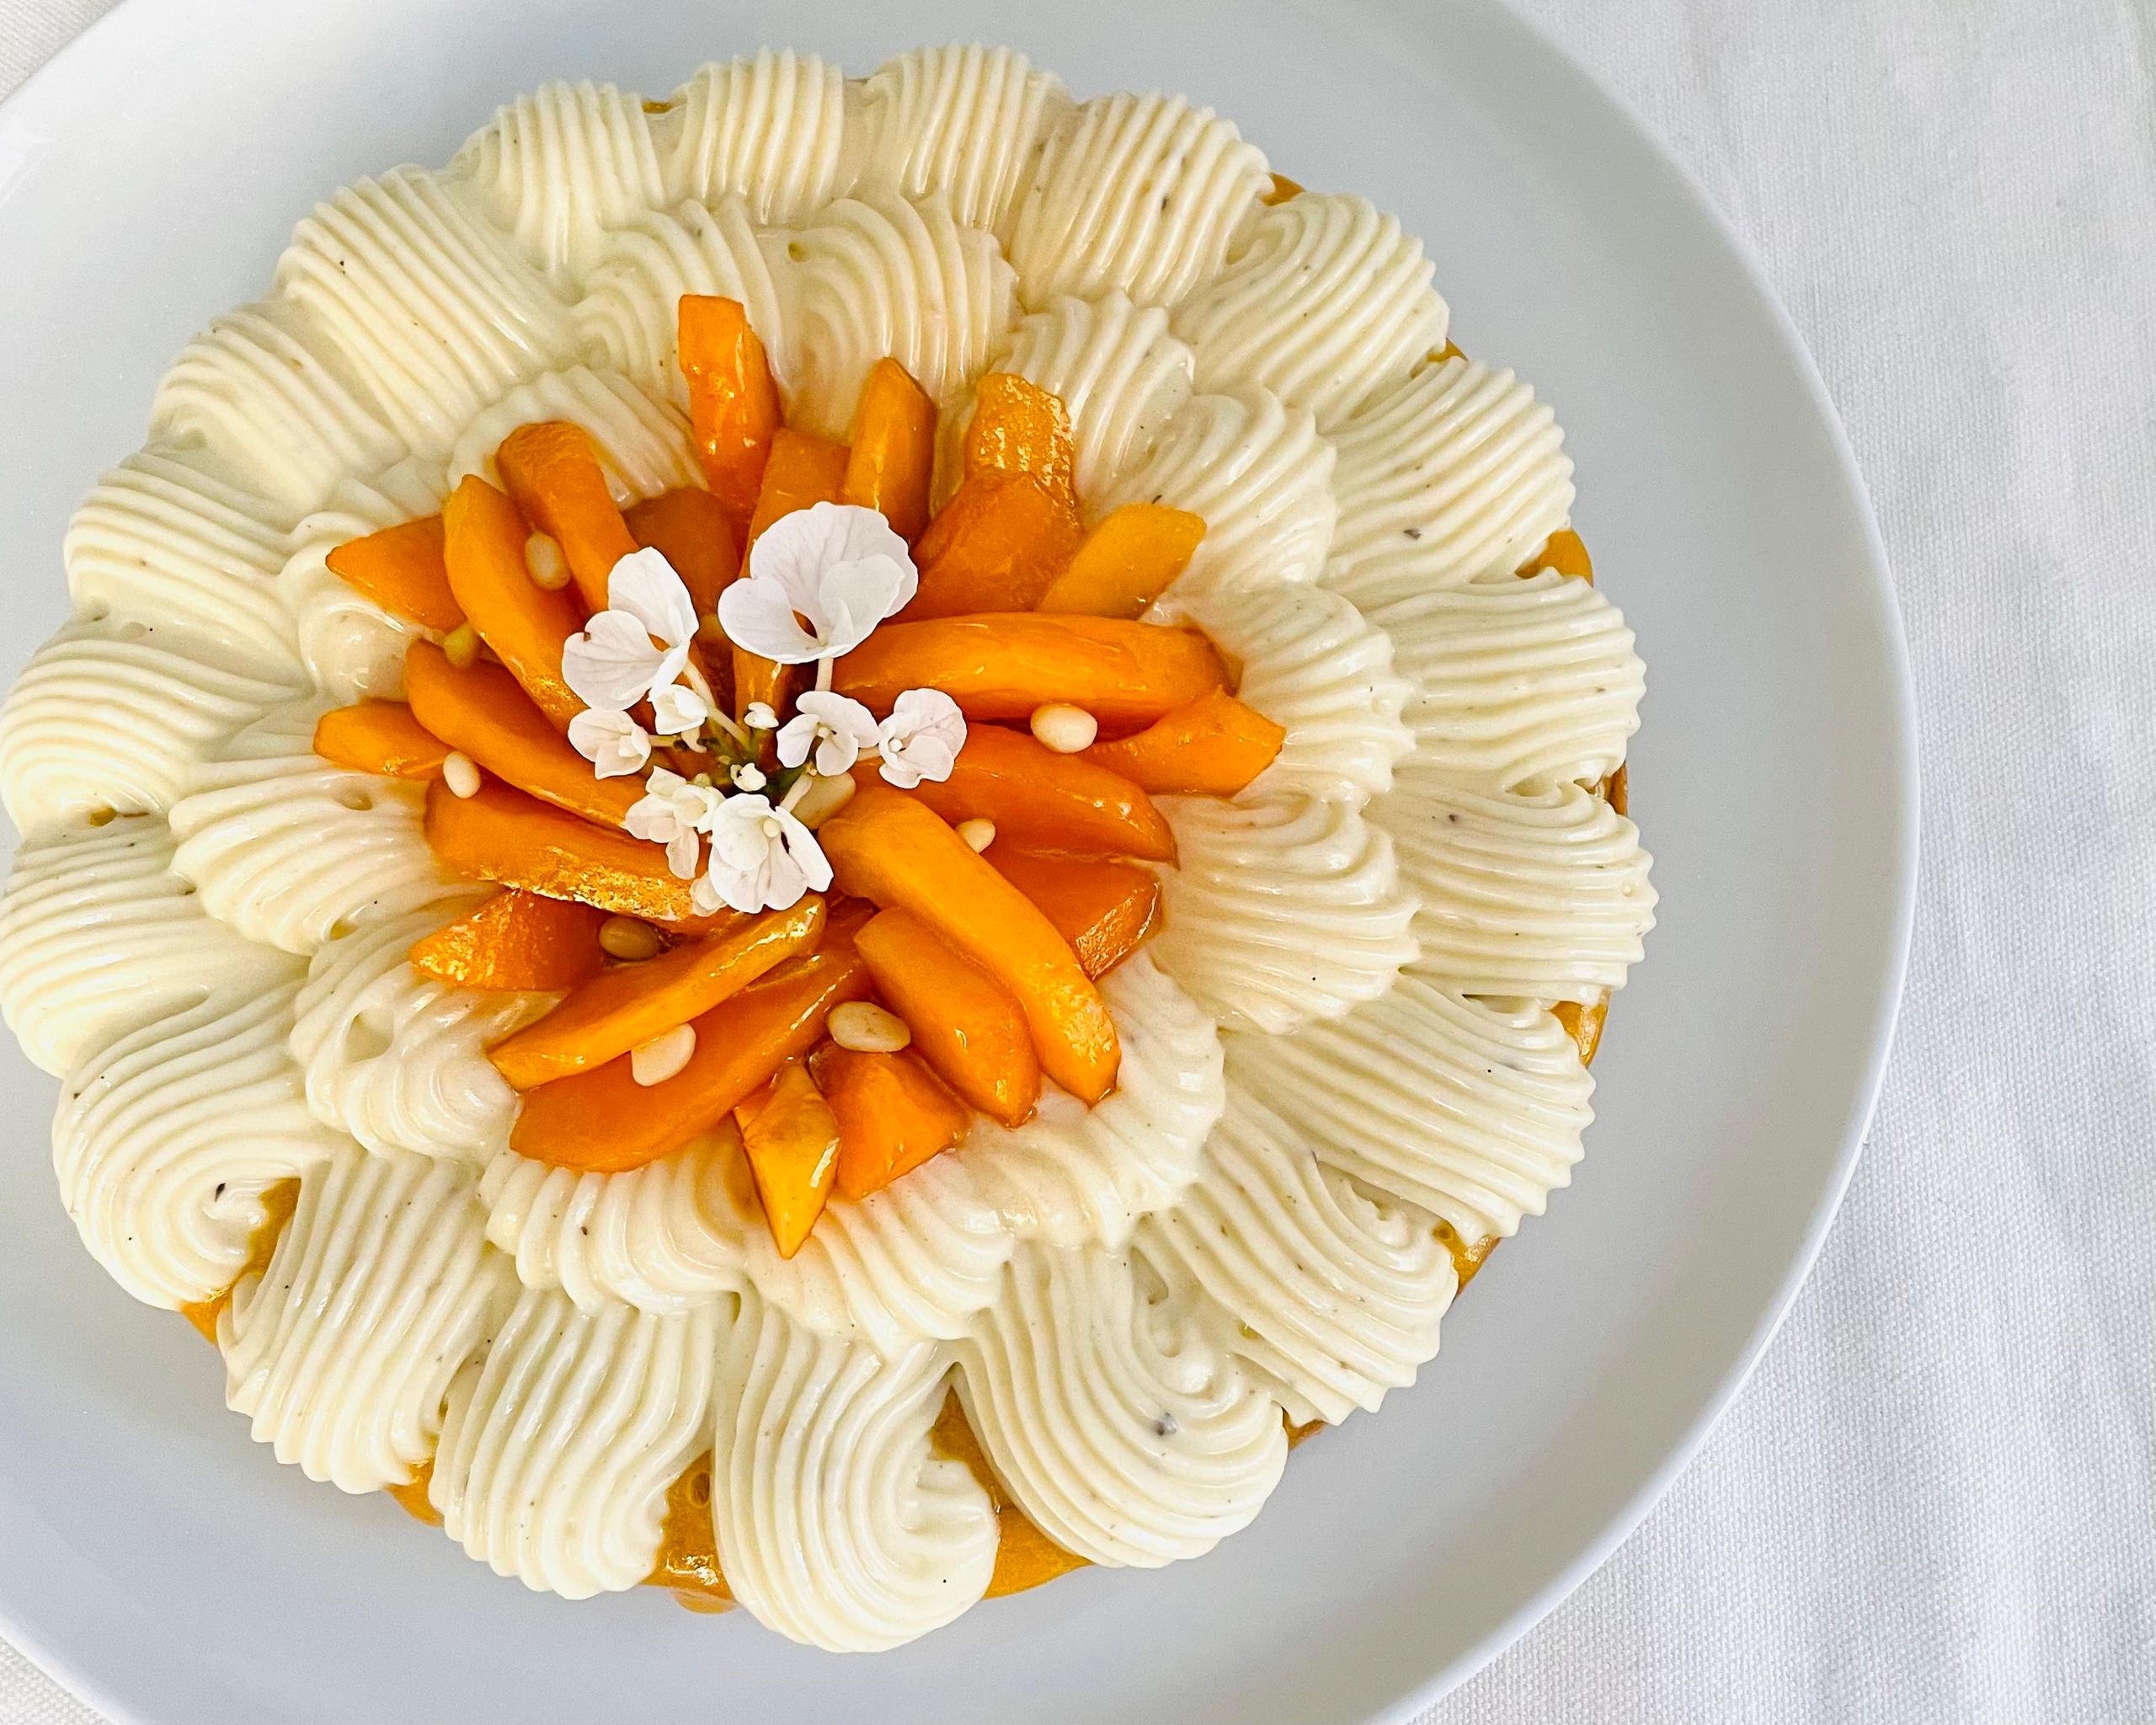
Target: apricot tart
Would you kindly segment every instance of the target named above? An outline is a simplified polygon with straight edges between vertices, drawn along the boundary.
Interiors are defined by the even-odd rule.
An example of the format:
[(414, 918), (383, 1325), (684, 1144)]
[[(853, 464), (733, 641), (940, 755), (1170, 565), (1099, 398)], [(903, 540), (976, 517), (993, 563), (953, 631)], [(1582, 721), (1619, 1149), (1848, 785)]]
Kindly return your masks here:
[(75, 617), (35, 659), (0, 712), (0, 793), (24, 837), (0, 913), (0, 1005), (29, 1055), (62, 1080), (53, 1146), (61, 1196), (88, 1247), (137, 1299), (189, 1315), (222, 1354), (227, 1400), (280, 1457), (350, 1492), (388, 1491), (500, 1573), (574, 1598), (653, 1581), (823, 1648), (885, 1648), (1079, 1564), (1152, 1567), (1204, 1552), (1257, 1514), (1299, 1434), (1411, 1383), (1457, 1290), (1578, 1159), (1603, 1014), (1651, 926), (1654, 895), (1623, 791), (1643, 670), (1570, 525), (1572, 471), (1550, 414), (1515, 377), (1460, 353), (1420, 243), (1360, 198), (1297, 187), (1213, 112), (1160, 95), (1081, 101), (1007, 49), (909, 52), (860, 81), (791, 52), (707, 67), (664, 101), (561, 83), (511, 103), (440, 172), (405, 167), (339, 190), (300, 224), (267, 298), (215, 321), (158, 391), (148, 441), (91, 494), (64, 547)]

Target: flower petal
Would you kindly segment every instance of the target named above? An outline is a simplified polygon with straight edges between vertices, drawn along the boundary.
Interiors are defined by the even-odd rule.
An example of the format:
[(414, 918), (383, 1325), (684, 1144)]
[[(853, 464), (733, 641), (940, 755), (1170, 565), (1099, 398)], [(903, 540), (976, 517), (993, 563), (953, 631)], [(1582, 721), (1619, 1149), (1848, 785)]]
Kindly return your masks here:
[(910, 564), (902, 565), (889, 557), (877, 556), (832, 565), (825, 569), (819, 593), (819, 611), (810, 614), (822, 639), (822, 654), (835, 657), (859, 645), (883, 620), (910, 601), (915, 585)]
[(643, 623), (628, 613), (611, 609), (594, 614), (581, 634), (571, 636), (563, 645), (563, 673), (571, 689), (590, 706), (621, 711), (645, 698), (662, 661), (661, 650), (654, 646)]
[(693, 879), (697, 877), (702, 841), (694, 828), (686, 826), (678, 830), (668, 841), (666, 848), (667, 860), (670, 872), (679, 879)]
[(694, 604), (682, 579), (660, 551), (647, 547), (618, 559), (609, 574), (608, 608), (633, 616), (651, 635), (671, 648), (686, 648), (698, 627)]
[(804, 663), (818, 658), (823, 650), (818, 638), (803, 629), (797, 619), (795, 602), (778, 583), (754, 578), (732, 582), (720, 595), (717, 612), (722, 628), (735, 646), (781, 664)]
[(800, 766), (807, 758), (819, 734), (819, 723), (811, 713), (797, 713), (777, 733), (775, 745), (777, 759), (782, 766), (790, 768)]
[(661, 735), (680, 736), (699, 731), (706, 722), (710, 708), (704, 697), (696, 691), (678, 682), (670, 682), (653, 691), (651, 697), (656, 729)]
[(595, 776), (601, 779), (639, 772), (649, 760), (651, 739), (628, 713), (608, 708), (587, 708), (573, 717), (568, 729), (568, 738), (580, 754), (595, 764)]

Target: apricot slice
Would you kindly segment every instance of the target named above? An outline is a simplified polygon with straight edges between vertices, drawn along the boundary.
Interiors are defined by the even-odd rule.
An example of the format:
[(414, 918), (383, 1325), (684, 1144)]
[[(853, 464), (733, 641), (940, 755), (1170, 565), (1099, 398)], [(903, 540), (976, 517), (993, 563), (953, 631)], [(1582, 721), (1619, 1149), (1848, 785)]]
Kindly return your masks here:
[(1080, 758), (1115, 772), (1145, 792), (1233, 797), (1274, 761), (1286, 734), (1283, 728), (1222, 691), (1214, 691), (1169, 713), (1145, 729), (1118, 740), (1094, 744)]
[(498, 1043), (488, 1051), (490, 1061), (514, 1087), (525, 1091), (601, 1065), (707, 1012), (796, 953), (813, 949), (824, 933), (825, 903), (812, 895), (787, 911), (764, 913), (641, 963), (620, 965), (590, 978), (542, 1018)]
[(803, 1062), (794, 1059), (782, 1065), (767, 1085), (738, 1104), (734, 1113), (772, 1236), (782, 1258), (791, 1258), (800, 1247), (828, 1202), (840, 1157), (841, 1125), (835, 1114)]
[(937, 414), (934, 402), (897, 360), (887, 356), (872, 367), (857, 405), (851, 447), (838, 501), (877, 510), (910, 544), (920, 538), (929, 521), (929, 505)]
[(905, 688), (931, 686), (950, 693), (969, 720), (1024, 718), (1045, 702), (1065, 702), (1084, 708), (1106, 728), (1142, 727), (1200, 696), (1227, 687), (1227, 671), (1210, 643), (1197, 632), (1125, 620), (1027, 613), (999, 613), (886, 624), (835, 665), (835, 687), (884, 714)]
[(883, 1001), (906, 1022), (913, 1035), (912, 1049), (969, 1105), (1007, 1126), (1017, 1126), (1033, 1115), (1041, 1084), (1038, 1058), (1017, 1001), (1001, 983), (944, 941), (921, 918), (902, 908), (881, 911), (859, 931), (857, 944)]
[(857, 1200), (880, 1189), (960, 1141), (972, 1117), (966, 1105), (912, 1052), (862, 1052), (826, 1044), (812, 1057), (813, 1075), (839, 1125), (836, 1189), (844, 1197)]
[(1628, 763), (1620, 763), (1613, 773), (1605, 777), (1599, 788), (1601, 796), (1616, 813), (1621, 815), (1629, 814), (1629, 774)]
[(513, 430), (497, 450), (496, 464), (511, 499), (531, 526), (557, 540), (587, 609), (595, 611), (607, 608), (609, 578), (615, 562), (638, 548), (613, 498), (606, 477), (584, 429), (571, 421), (529, 423)]
[(463, 615), (551, 722), (563, 729), (584, 706), (561, 675), (563, 646), (570, 635), (582, 630), (584, 617), (576, 598), (565, 590), (544, 590), (531, 580), (524, 553), (529, 532), (523, 517), (506, 495), (474, 474), (463, 478), (444, 507), (445, 554), (449, 581)]
[(430, 732), (415, 717), (408, 703), (367, 699), (354, 705), (328, 711), (318, 720), (312, 736), (312, 752), (337, 766), (398, 778), (423, 779), (437, 777), (450, 746)]
[(713, 615), (719, 595), (738, 576), (739, 563), (734, 531), (723, 506), (712, 493), (698, 487), (683, 487), (637, 503), (623, 513), (627, 526), (638, 546), (658, 548), (684, 581), (700, 618)]
[(1593, 578), (1592, 560), (1580, 536), (1568, 528), (1553, 531), (1542, 551), (1518, 572), (1523, 576), (1531, 576), (1546, 570), (1554, 570), (1564, 577), (1582, 579), (1592, 585)]
[(591, 906), (511, 889), (496, 895), (465, 916), (422, 937), (408, 951), (409, 962), (423, 975), (452, 985), (472, 990), (550, 992), (572, 989), (598, 974), (605, 957), (597, 937), (606, 914)]
[(1583, 1065), (1593, 1064), (1606, 1020), (1609, 998), (1606, 991), (1597, 1001), (1584, 1005), (1572, 1001), (1560, 1001), (1552, 1008), (1554, 1015), (1577, 1044)]
[(382, 608), (440, 633), (451, 632), (464, 621), (464, 609), (453, 592), (445, 563), (443, 517), (435, 515), (408, 521), (337, 546), (325, 558), (328, 568)]
[(1106, 1008), (1072, 950), (1043, 913), (928, 807), (887, 786), (873, 785), (862, 788), (819, 829), (819, 836), (839, 888), (886, 907), (906, 908), (1008, 989), (1020, 1006), (1044, 1071), (1089, 1105), (1112, 1089), (1120, 1060), (1117, 1033)]
[(404, 672), (410, 711), (430, 732), (510, 784), (589, 820), (619, 827), (644, 791), (634, 776), (595, 777), (592, 766), (546, 720), (514, 677), (500, 666), (479, 662), (460, 670), (433, 644), (418, 641), (408, 651)]
[(1072, 505), (1028, 473), (989, 469), (970, 476), (924, 532), (915, 552), (920, 580), (915, 597), (899, 615), (908, 621), (985, 611), (1032, 610), (1070, 563), (1083, 539), (1083, 528)]
[(674, 925), (681, 931), (703, 931), (731, 921), (730, 912), (712, 918), (694, 912), (691, 883), (672, 875), (661, 847), (556, 809), (507, 785), (489, 780), (472, 798), (459, 798), (438, 780), (429, 787), (423, 829), (429, 844), (446, 868), (467, 879), (492, 881), (557, 899), (579, 900), (608, 911)]
[[(1057, 754), (1027, 734), (992, 724), (972, 725), (947, 781), (924, 781), (910, 793), (954, 825), (968, 819), (984, 818), (994, 822), (999, 839), (1031, 848), (1138, 857), (1171, 862), (1176, 853), (1172, 832), (1146, 793), (1132, 782), (1081, 756)], [(872, 782), (875, 767), (856, 767), (857, 781)]]
[(822, 1038), (825, 1020), (832, 1007), (868, 992), (867, 970), (851, 944), (833, 927), (818, 952), (789, 960), (750, 987), (694, 1020), (697, 1044), (686, 1065), (673, 1076), (648, 1087), (636, 1084), (628, 1056), (526, 1092), (510, 1141), (520, 1154), (553, 1164), (605, 1172), (643, 1166), (717, 1126), (739, 1103), (765, 1085), (782, 1062), (806, 1053)]
[(984, 374), (976, 386), (976, 406), (966, 439), (963, 467), (967, 478), (990, 469), (1031, 474), (1054, 494), (1075, 508), (1075, 450), (1070, 419), (1062, 399), (1022, 377), (1005, 371)]
[(1142, 867), (1104, 859), (1049, 856), (1010, 847), (998, 842), (987, 857), (999, 873), (1036, 905), (1073, 949), (1089, 979), (1103, 975), (1139, 947), (1150, 932), (1158, 912), (1160, 892), (1157, 879)]
[(1302, 193), (1305, 189), (1302, 184), (1276, 172), (1272, 174), (1270, 186), (1261, 195), (1261, 202), (1268, 206), (1274, 206), (1289, 200)]
[(1037, 607), (1042, 611), (1135, 619), (1184, 571), (1207, 530), (1202, 516), (1150, 502), (1123, 505), (1101, 521), (1078, 547), (1069, 564), (1039, 598)]
[(739, 301), (717, 296), (684, 295), (677, 307), (677, 352), (689, 393), (692, 441), (710, 489), (727, 514), (737, 545), (745, 542), (774, 435), (782, 424), (781, 404), (764, 346), (750, 325), (746, 309)]

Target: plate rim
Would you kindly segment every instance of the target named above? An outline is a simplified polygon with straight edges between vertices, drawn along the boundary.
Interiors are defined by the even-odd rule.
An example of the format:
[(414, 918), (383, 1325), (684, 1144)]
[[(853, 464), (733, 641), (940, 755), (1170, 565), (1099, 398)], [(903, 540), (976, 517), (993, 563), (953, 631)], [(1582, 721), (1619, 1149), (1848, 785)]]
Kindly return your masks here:
[[(1793, 1256), (1769, 1300), (1689, 1423), (1572, 1559), (1475, 1641), (1369, 1717), (1374, 1725), (1401, 1725), (1470, 1680), (1542, 1621), (1605, 1563), (1689, 1467), (1764, 1359), (1816, 1264), (1864, 1151), (1889, 1064), (1908, 972), (1920, 874), (1922, 782), (1913, 674), (1892, 567), (1867, 486), (1840, 415), (1808, 347), (1751, 244), (1657, 130), (1539, 23), (1508, 0), (1447, 0), (1444, 9), (1478, 13), (1481, 28), (1510, 35), (1567, 86), (1572, 101), (1598, 111), (1601, 123), (1623, 134), (1736, 266), (1753, 303), (1765, 310), (1777, 352), (1825, 436), (1862, 543), (1860, 591), (1884, 654), (1885, 714), (1892, 733), (1884, 753), (1895, 805), (1880, 827), (1892, 836), (1892, 879), (1881, 882), (1889, 943), (1865, 1027), (1866, 1059), (1854, 1075), (1841, 1143)], [(0, 99), (0, 137), (51, 88), (126, 33), (184, 13), (201, 0), (118, 0)], [(156, 1725), (67, 1654), (38, 1635), (0, 1600), (0, 1632), (34, 1667), (116, 1725)], [(1289, 0), (1299, 11), (1337, 18), (1342, 11), (1417, 33), (1429, 27), (1412, 0)], [(0, 158), (0, 200), (8, 190), (10, 164)]]

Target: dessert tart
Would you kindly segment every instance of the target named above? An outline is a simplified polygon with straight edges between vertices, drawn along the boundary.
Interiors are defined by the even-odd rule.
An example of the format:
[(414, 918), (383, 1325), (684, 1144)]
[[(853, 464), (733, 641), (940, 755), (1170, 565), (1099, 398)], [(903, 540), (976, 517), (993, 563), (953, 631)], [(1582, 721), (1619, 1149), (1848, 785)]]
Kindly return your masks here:
[(1251, 1520), (1280, 1480), (1291, 1439), (1411, 1383), (1457, 1290), (1578, 1159), (1604, 1007), (1640, 953), (1655, 900), (1623, 790), (1643, 670), (1570, 524), (1572, 471), (1551, 414), (1514, 376), (1460, 352), (1422, 245), (1361, 198), (1294, 186), (1225, 119), (1171, 96), (1073, 98), (1011, 50), (921, 49), (860, 79), (791, 52), (707, 66), (663, 101), (565, 83), (516, 99), (440, 172), (406, 166), (338, 191), (299, 225), (268, 296), (215, 321), (164, 378), (146, 444), (97, 486), (65, 542), (74, 617), (35, 657), (0, 712), (0, 791), (24, 837), (0, 915), (0, 1007), (29, 1055), (62, 1081), (53, 1145), (61, 1194), (88, 1248), (130, 1294), (189, 1315), (222, 1354), (227, 1401), (280, 1458), (353, 1493), (390, 1491), (499, 1573), (574, 1599), (654, 1581), (823, 1648), (884, 1648), (1078, 1564), (1151, 1567), (1201, 1554)]

